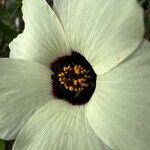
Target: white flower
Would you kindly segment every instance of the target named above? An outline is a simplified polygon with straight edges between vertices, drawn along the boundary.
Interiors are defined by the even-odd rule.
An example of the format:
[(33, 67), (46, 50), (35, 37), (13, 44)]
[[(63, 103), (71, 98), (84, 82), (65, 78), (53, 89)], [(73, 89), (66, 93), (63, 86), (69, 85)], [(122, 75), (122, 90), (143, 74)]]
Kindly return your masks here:
[[(23, 18), (25, 22), (25, 31), (10, 43), (10, 58), (0, 59), (0, 138), (8, 140), (16, 138), (13, 150), (102, 150), (106, 149), (123, 150), (149, 150), (150, 146), (150, 44), (146, 41), (142, 41), (144, 32), (143, 17), (143, 11), (135, 0), (54, 0), (54, 12), (44, 0), (23, 0)], [(88, 60), (97, 75), (95, 91), (90, 100), (83, 105), (73, 105), (62, 99), (56, 98), (52, 93), (53, 90), (51, 77), (53, 73), (49, 65), (56, 61), (58, 58), (71, 55), (71, 50), (78, 52)]]

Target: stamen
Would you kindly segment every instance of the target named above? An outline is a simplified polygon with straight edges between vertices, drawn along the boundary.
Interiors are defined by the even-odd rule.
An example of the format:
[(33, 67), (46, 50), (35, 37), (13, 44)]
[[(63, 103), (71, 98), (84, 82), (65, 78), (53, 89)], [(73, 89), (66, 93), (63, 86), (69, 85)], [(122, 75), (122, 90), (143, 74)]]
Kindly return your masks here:
[(58, 73), (58, 80), (60, 84), (64, 86), (64, 88), (72, 92), (76, 92), (84, 90), (85, 88), (89, 86), (89, 79), (92, 77), (88, 75), (88, 71), (85, 69), (80, 65), (76, 65), (72, 64), (73, 65), (64, 66), (62, 70), (62, 72)]
[(74, 91), (74, 87), (73, 86), (69, 86), (69, 91)]

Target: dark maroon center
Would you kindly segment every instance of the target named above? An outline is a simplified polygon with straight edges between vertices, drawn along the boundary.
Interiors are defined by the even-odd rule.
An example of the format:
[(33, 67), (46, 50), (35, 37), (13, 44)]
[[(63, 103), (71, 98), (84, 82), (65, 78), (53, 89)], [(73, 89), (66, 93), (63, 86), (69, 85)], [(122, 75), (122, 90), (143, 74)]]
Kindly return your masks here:
[(96, 75), (90, 64), (85, 58), (85, 57), (80, 54), (76, 52), (72, 51), (72, 54), (69, 56), (60, 57), (51, 64), (50, 68), (53, 72), (52, 78), (53, 94), (56, 98), (65, 100), (69, 102), (70, 104), (75, 105), (82, 105), (88, 102), (90, 99), (95, 89), (96, 85)]

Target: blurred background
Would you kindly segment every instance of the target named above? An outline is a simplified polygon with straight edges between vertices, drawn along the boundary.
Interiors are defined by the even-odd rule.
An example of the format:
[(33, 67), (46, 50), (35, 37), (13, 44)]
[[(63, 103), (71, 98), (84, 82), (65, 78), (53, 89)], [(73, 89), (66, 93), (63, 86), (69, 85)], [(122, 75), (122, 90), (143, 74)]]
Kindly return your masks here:
[[(10, 51), (8, 46), (11, 41), (20, 33), (23, 32), (24, 27), (24, 23), (22, 19), (22, 11), (21, 13), (22, 0), (0, 0), (0, 57), (8, 57), (9, 55), (9, 51)], [(138, 0), (138, 1), (143, 8), (144, 9), (145, 25), (145, 39), (146, 39), (150, 41), (150, 0)], [(0, 140), (0, 150), (11, 150), (14, 141), (4, 141)], [(45, 0), (50, 4), (48, 5), (52, 6), (53, 3), (52, 0)]]

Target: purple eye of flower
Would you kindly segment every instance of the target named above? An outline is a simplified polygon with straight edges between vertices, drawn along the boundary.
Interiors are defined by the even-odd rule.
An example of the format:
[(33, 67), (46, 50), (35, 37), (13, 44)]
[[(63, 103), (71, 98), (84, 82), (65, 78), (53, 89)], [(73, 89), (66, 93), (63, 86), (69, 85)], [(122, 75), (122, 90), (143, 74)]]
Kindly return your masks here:
[(72, 51), (72, 53), (70, 56), (66, 56), (58, 58), (55, 62), (52, 63), (50, 67), (53, 72), (52, 78), (53, 84), (53, 95), (58, 98), (61, 99), (63, 99), (67, 101), (73, 105), (81, 105), (87, 103), (91, 97), (95, 89), (96, 85), (96, 75), (92, 67), (86, 59), (80, 54), (76, 52)]

